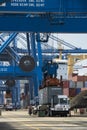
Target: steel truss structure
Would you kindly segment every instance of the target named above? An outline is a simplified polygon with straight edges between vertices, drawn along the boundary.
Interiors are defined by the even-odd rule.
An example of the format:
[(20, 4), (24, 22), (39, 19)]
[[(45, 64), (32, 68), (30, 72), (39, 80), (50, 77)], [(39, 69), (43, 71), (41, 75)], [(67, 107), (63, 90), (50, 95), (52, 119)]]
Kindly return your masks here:
[[(0, 38), (0, 44), (1, 42), (0, 51), (0, 58), (2, 62), (6, 62), (10, 65), (1, 65), (0, 68), (0, 79), (21, 79), (25, 77), (31, 78), (32, 76), (34, 83), (34, 95), (37, 96), (38, 94), (38, 87), (41, 83), (43, 76), (42, 78), (42, 73), (41, 69), (43, 64), (42, 57), (42, 51), (43, 51), (44, 54), (48, 53), (52, 51), (51, 49), (43, 50), (42, 49), (41, 46), (40, 42), (43, 42), (40, 40), (36, 45), (36, 40), (35, 33), (83, 33), (87, 33), (87, 0), (47, 0), (1, 0), (0, 3), (0, 31), (3, 32), (10, 32), (8, 36), (7, 34), (7, 37), (5, 33), (1, 33)], [(22, 70), (19, 66), (19, 62), (21, 57), (25, 55), (25, 54), (30, 55), (34, 58), (35, 62), (35, 68), (30, 72), (26, 72)], [(22, 35), (18, 37), (17, 37), (19, 32), (24, 32), (26, 33), (26, 37), (25, 39), (27, 48), (19, 49), (17, 46), (17, 42)], [(75, 53), (81, 52), (86, 53), (87, 49), (83, 50), (79, 48), (73, 48), (73, 50), (64, 50), (64, 53)], [(48, 34), (47, 40), (49, 39), (50, 35)], [(67, 45), (67, 43), (63, 41), (63, 44)], [(55, 49), (55, 53), (59, 51)], [(55, 40), (59, 40), (52, 37), (50, 38), (54, 38)], [(21, 51), (19, 55), (18, 51)], [(23, 38), (22, 41), (23, 43)], [(19, 96), (19, 91), (18, 94)]]

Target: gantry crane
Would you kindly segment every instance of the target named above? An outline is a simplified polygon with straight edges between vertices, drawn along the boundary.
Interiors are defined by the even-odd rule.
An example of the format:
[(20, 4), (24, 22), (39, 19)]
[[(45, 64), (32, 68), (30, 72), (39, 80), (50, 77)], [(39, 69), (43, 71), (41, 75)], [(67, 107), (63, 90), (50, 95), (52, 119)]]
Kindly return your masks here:
[[(35, 40), (36, 39), (32, 39), (31, 38), (35, 37), (33, 35), (32, 37), (30, 36), (35, 34), (29, 34), (29, 37), (31, 40), (30, 39), (29, 44), (32, 44), (31, 47), (33, 45), (32, 49), (27, 49), (26, 50), (27, 44), (26, 46), (27, 40), (26, 34), (20, 34), (22, 33), (17, 34), (15, 33), (9, 34), (7, 39), (6, 40), (5, 42), (5, 35), (6, 35), (7, 38), (7, 35), (5, 34), (3, 32), (0, 36), (0, 38), (3, 44), (0, 45), (2, 45), (1, 48), (3, 49), (0, 51), (4, 53), (1, 53), (1, 55), (0, 60), (2, 57), (2, 61), (9, 61), (13, 59), (17, 65), (18, 63), (18, 61), (22, 58), (20, 57), (29, 53), (30, 56), (33, 53), (31, 52), (35, 53), (33, 54), (36, 60), (35, 62), (39, 61), (39, 65), (36, 69), (31, 72), (27, 73), (20, 70), (20, 68), (16, 65), (15, 64), (15, 68), (14, 68), (11, 63), (11, 65), (6, 67), (7, 66), (0, 66), (1, 74), (0, 78), (3, 79), (7, 79), (8, 76), (7, 85), (10, 82), (10, 85), (12, 84), (12, 82), (11, 82), (13, 80), (13, 85), (14, 85), (14, 78), (15, 80), (31, 77), (33, 77), (31, 78), (29, 78), (32, 87), (32, 78), (33, 78), (34, 83), (35, 81), (35, 85), (33, 83), (33, 87), (34, 85), (35, 87), (34, 90), (35, 96), (38, 88), (38, 85), (41, 83), (42, 79), (42, 74), (41, 70), (42, 66), (46, 66), (45, 65), (43, 61), (45, 61), (45, 64), (47, 60), (52, 60), (52, 58), (55, 58), (55, 54), (57, 55), (59, 52), (58, 47), (57, 49), (47, 43), (47, 41), (46, 40), (44, 44), (44, 41), (39, 40), (36, 45)], [(69, 43), (64, 44), (67, 43), (63, 40), (63, 45), (67, 45), (68, 47), (68, 45), (69, 44), (69, 47), (73, 48), (77, 48), (73, 50), (77, 50), (78, 53), (80, 49), (80, 52), (83, 52), (84, 50), (85, 49), (78, 48), (74, 46)], [(13, 42), (14, 40), (17, 42), (15, 43), (14, 41), (14, 45), (18, 44), (17, 41), (21, 42), (23, 47), (22, 49), (18, 48), (17, 46), (13, 47), (10, 46), (10, 42)], [(61, 45), (62, 43), (61, 39), (58, 38), (54, 36), (52, 36), (53, 37), (56, 39), (52, 39), (57, 41), (57, 47), (59, 43), (61, 40)], [(0, 88), (5, 91), (6, 89), (5, 87), (3, 88), (4, 87)], [(52, 53), (54, 55), (50, 56), (48, 55)], [(51, 38), (51, 34), (49, 37), (50, 38)], [(72, 50), (72, 49), (71, 48), (70, 51), (73, 51)], [(44, 49), (44, 45), (46, 46)], [(69, 52), (65, 50), (67, 53)], [(35, 77), (32, 75), (36, 75)], [(36, 78), (37, 76), (38, 74), (38, 78)], [(85, 51), (87, 52), (86, 48)], [(8, 55), (6, 58), (7, 53)], [(38, 79), (37, 81), (34, 80)], [(34, 42), (32, 41), (33, 40), (34, 40)], [(62, 52), (64, 51), (63, 49)], [(5, 47), (4, 45), (5, 43)], [(36, 46), (37, 44), (37, 48)], [(34, 52), (32, 51), (34, 50)], [(11, 81), (10, 81), (10, 80), (11, 78)], [(9, 81), (8, 83), (8, 79)], [(39, 79), (39, 83), (38, 82)], [(14, 38), (15, 36), (15, 39)], [(29, 48), (30, 46), (28, 47)], [(22, 55), (19, 55), (20, 54)]]
[[(87, 25), (86, 27), (87, 21), (87, 0), (47, 0), (49, 1), (43, 0), (30, 0), (22, 1), (22, 2), (18, 0), (17, 1), (11, 0), (5, 1), (7, 0), (1, 0), (0, 3), (0, 31), (3, 32), (11, 32), (7, 40), (3, 41), (3, 45), (1, 45), (0, 49), (0, 53), (1, 55), (4, 51), (7, 55), (9, 52), (9, 57), (2, 59), (3, 60), (7, 60), (7, 58), (10, 62), (10, 66), (6, 67), (2, 66), (0, 68), (1, 79), (6, 78), (8, 77), (8, 73), (5, 72), (9, 72), (9, 77), (12, 77), (14, 82), (14, 78), (29, 76), (32, 77), (34, 76), (34, 82), (36, 81), (38, 76), (39, 82), (40, 82), (42, 78), (41, 73), (42, 75), (41, 68), (37, 66), (36, 62), (37, 62), (36, 56), (35, 37), (35, 33), (41, 33), (39, 32), (46, 33), (60, 32), (63, 33), (65, 32), (70, 33), (79, 33), (83, 32), (86, 33), (87, 31)], [(27, 41), (28, 47), (27, 45), (28, 51), (28, 57), (21, 57), (17, 55), (14, 50), (15, 47), (16, 48), (15, 44), (14, 39), (18, 34), (17, 33), (20, 32), (27, 32)], [(42, 66), (42, 63), (40, 59), (42, 59), (41, 53), (40, 42), (37, 44), (38, 52), (39, 65)], [(9, 49), (8, 44), (12, 41), (14, 45), (14, 48), (10, 47)], [(31, 65), (31, 71), (30, 73), (28, 69), (30, 66), (30, 61), (33, 62), (33, 69)], [(34, 60), (30, 58), (30, 56), (32, 52), (33, 59), (34, 57)], [(37, 94), (37, 85), (35, 89), (36, 96)], [(31, 32), (30, 37), (30, 41), (28, 33)], [(39, 74), (35, 73), (39, 70)], [(49, 38), (49, 34), (48, 36), (46, 40)], [(29, 44), (30, 42), (31, 40), (31, 45)], [(15, 65), (17, 67), (12, 67)], [(77, 49), (74, 51), (78, 51)], [(30, 54), (30, 49), (31, 51), (31, 53)]]

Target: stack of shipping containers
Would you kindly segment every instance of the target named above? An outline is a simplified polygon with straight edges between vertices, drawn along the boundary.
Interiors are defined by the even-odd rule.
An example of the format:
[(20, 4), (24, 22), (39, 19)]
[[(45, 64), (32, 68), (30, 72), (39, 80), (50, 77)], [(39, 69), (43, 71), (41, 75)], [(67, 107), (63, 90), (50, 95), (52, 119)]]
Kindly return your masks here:
[(87, 90), (87, 76), (76, 76), (72, 77), (72, 80), (69, 80), (63, 81), (63, 94), (64, 94), (70, 97), (71, 98), (73, 98), (74, 97), (82, 91)]

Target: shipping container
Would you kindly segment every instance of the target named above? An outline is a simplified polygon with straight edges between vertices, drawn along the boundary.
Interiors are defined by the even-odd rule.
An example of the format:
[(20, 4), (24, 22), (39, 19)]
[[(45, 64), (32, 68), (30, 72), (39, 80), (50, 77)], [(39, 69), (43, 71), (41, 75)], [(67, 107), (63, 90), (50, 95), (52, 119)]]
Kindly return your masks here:
[(71, 80), (69, 82), (69, 88), (75, 88), (76, 86), (76, 82), (75, 82)]
[(76, 96), (76, 88), (69, 88), (69, 97), (73, 97)]
[(87, 76), (83, 76), (83, 81), (87, 81)]
[(83, 88), (83, 81), (78, 81), (76, 87), (77, 88)]
[(67, 80), (65, 81), (63, 81), (63, 88), (69, 88), (69, 81)]
[(55, 84), (55, 86), (59, 85), (59, 80), (56, 78), (48, 78), (45, 82), (46, 86), (54, 86)]
[(72, 79), (74, 81), (87, 81), (87, 76), (81, 76), (75, 75), (77, 76), (73, 76)]
[(45, 104), (51, 104), (51, 98), (57, 95), (61, 95), (63, 92), (62, 93), (62, 88), (61, 87), (53, 86), (48, 86), (50, 87), (46, 87), (44, 88), (39, 90), (39, 101), (40, 105)]
[(69, 96), (69, 88), (63, 88), (63, 94)]
[(87, 81), (84, 82), (84, 87), (86, 87), (87, 89)]
[(81, 88), (81, 91), (87, 90), (87, 88)]
[(77, 75), (72, 77), (72, 81), (76, 82), (77, 80)]
[(80, 93), (81, 92), (81, 88), (76, 88), (76, 95)]
[(77, 81), (83, 81), (84, 80), (84, 76), (77, 76)]

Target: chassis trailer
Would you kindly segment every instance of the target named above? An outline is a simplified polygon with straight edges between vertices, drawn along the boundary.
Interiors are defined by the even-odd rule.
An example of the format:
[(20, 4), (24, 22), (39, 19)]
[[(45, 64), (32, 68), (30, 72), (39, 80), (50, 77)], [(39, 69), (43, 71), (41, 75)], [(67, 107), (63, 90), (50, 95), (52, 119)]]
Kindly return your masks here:
[(70, 109), (69, 98), (68, 99), (67, 95), (63, 95), (62, 92), (62, 88), (55, 86), (48, 86), (50, 87), (46, 87), (39, 90), (39, 104), (38, 111), (44, 111), (45, 113), (45, 115), (52, 116), (60, 115), (61, 116), (67, 116), (70, 112), (69, 113)]

